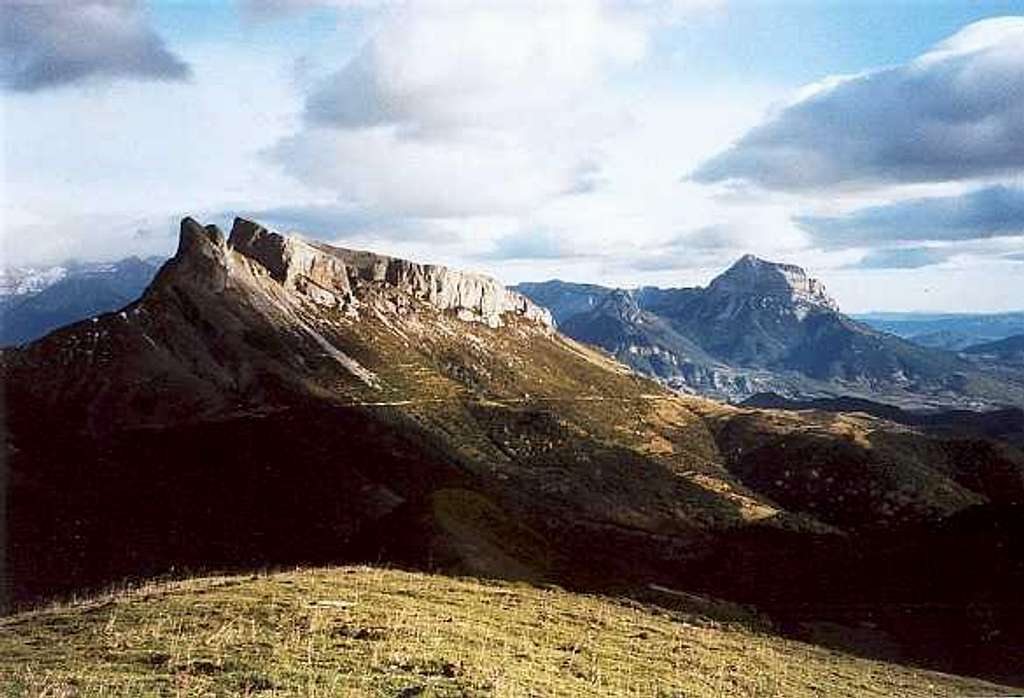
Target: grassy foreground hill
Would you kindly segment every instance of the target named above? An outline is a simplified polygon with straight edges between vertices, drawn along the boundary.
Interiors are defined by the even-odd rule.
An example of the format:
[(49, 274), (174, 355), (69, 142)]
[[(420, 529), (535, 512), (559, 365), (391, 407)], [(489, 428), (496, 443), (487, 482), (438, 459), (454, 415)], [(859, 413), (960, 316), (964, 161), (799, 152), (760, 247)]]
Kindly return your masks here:
[(211, 577), (153, 585), (73, 604), (24, 613), (0, 620), (0, 683), (8, 696), (157, 695), (579, 696), (763, 696), (786, 695), (898, 696), (1009, 695), (1013, 690), (984, 682), (862, 659), (773, 636), (739, 621), (734, 608), (665, 590), (659, 606), (518, 584), (488, 582), (366, 567), (307, 569), (264, 576)]

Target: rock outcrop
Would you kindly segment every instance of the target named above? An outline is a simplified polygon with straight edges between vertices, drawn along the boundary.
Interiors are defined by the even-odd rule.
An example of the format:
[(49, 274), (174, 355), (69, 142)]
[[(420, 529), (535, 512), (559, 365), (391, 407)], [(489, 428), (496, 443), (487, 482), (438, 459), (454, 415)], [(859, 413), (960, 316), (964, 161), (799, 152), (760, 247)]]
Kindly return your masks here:
[(418, 263), (365, 251), (339, 248), (273, 232), (251, 221), (236, 218), (228, 242), (229, 248), (256, 261), (267, 269), (272, 277), (287, 289), (297, 291), (322, 304), (353, 305), (365, 299), (365, 293), (377, 289), (389, 289), (426, 301), (440, 310), (453, 313), (462, 320), (482, 322), (492, 327), (500, 327), (504, 314), (513, 314), (548, 325), (552, 324), (550, 313), (529, 301), (526, 297), (506, 288), (495, 279), (479, 274), (453, 270), (443, 266)]
[(256, 261), (268, 270), (271, 277), (289, 290), (297, 291), (322, 305), (337, 306), (350, 305), (354, 299), (349, 278), (349, 271), (342, 260), (297, 237), (280, 235), (248, 220), (236, 218), (227, 244), (235, 251)]

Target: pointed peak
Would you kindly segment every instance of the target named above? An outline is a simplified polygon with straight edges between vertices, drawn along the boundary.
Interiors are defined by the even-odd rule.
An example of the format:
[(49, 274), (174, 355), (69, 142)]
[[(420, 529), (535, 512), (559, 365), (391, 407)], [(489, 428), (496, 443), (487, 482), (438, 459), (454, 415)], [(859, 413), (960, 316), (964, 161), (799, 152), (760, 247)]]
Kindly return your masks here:
[(604, 295), (600, 302), (601, 305), (622, 307), (637, 306), (637, 302), (633, 291), (628, 289), (617, 288), (611, 290)]
[(800, 267), (795, 265), (767, 260), (757, 256), (751, 253), (747, 253), (736, 260), (723, 274), (727, 274), (731, 271), (736, 270), (746, 270), (748, 269), (759, 270), (770, 273), (774, 270), (783, 270), (805, 274), (807, 273)]
[(227, 278), (227, 248), (223, 232), (215, 225), (203, 225), (191, 217), (186, 217), (181, 220), (178, 250), (174, 257), (163, 265), (145, 293), (156, 293), (165, 287), (183, 284), (217, 289), (223, 288)]
[(803, 268), (795, 265), (764, 260), (752, 254), (745, 254), (711, 282), (709, 289), (714, 291), (737, 295), (783, 296), (836, 310), (838, 307), (834, 300), (826, 293), (824, 285), (817, 279), (810, 277)]
[(203, 225), (191, 217), (182, 218), (180, 226), (179, 243), (176, 257), (182, 258), (197, 250), (210, 246), (221, 247), (225, 246), (225, 239), (222, 231), (215, 225)]

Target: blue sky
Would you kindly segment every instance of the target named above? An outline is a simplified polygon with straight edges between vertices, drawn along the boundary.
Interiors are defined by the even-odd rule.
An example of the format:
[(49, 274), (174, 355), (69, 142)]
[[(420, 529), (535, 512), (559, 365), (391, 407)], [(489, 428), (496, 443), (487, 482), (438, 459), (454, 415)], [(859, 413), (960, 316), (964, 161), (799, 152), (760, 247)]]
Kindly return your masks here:
[(174, 251), (175, 220), (186, 213), (225, 223), (237, 212), (315, 237), (489, 272), (508, 282), (556, 277), (620, 285), (701, 285), (745, 251), (805, 266), (823, 278), (846, 310), (1003, 310), (1024, 308), (1024, 80), (1024, 1), (907, 2), (702, 0), (454, 0), (241, 0), (235, 2), (97, 0), (14, 3), (4, 5), (3, 64), (3, 252), (6, 265), (42, 265), (73, 257), (96, 259)]

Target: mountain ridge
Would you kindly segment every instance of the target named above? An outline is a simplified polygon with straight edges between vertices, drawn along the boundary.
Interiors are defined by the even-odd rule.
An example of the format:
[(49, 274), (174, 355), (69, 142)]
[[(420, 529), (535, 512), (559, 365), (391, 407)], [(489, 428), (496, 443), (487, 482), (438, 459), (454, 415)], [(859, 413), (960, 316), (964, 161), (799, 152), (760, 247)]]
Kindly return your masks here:
[[(959, 602), (984, 592), (994, 605), (1006, 602), (1020, 577), (1012, 547), (1017, 502), (1008, 484), (1024, 480), (1024, 455), (1011, 447), (984, 447), (958, 437), (937, 438), (866, 415), (807, 414), (736, 407), (674, 393), (603, 354), (559, 333), (515, 296), (494, 324), (486, 316), (508, 296), (479, 296), (489, 283), (386, 262), (361, 265), (312, 243), (295, 243), (241, 220), (235, 244), (262, 247), (243, 255), (216, 227), (185, 220), (178, 250), (138, 301), (120, 310), (65, 327), (29, 345), (0, 352), (0, 374), (7, 392), (8, 564), (14, 602), (21, 603), (174, 570), (236, 569), (376, 560), (421, 569), (562, 584), (608, 594), (653, 583), (720, 595), (759, 607), (797, 634), (807, 623), (827, 621), (851, 627), (868, 606), (885, 635), (920, 661), (958, 670), (1011, 675), (1003, 649), (969, 644), (995, 630), (1016, 638), (1013, 612), (976, 619)], [(935, 557), (952, 539), (973, 555), (969, 574), (952, 559)], [(947, 603), (938, 618), (919, 611), (922, 596)], [(614, 299), (632, 309), (634, 295)], [(895, 569), (881, 586), (876, 574)]]
[[(1001, 372), (997, 375), (950, 352), (924, 347), (876, 330), (841, 313), (837, 304), (827, 293), (823, 284), (796, 265), (773, 263), (746, 254), (704, 287), (666, 289), (644, 287), (630, 291), (639, 311), (648, 314), (646, 326), (622, 315), (617, 330), (604, 335), (597, 328), (610, 326), (607, 309), (597, 310), (601, 300), (613, 289), (555, 281), (516, 287), (539, 302), (548, 302), (562, 329), (577, 338), (600, 346), (620, 360), (674, 388), (738, 402), (759, 392), (774, 392), (798, 399), (848, 395), (872, 399), (882, 398), (906, 406), (947, 405), (969, 407), (1007, 402), (1024, 404), (1024, 377)], [(675, 334), (669, 342), (659, 326), (655, 318)], [(661, 355), (657, 366), (642, 358), (653, 353)], [(631, 345), (621, 343), (624, 335), (636, 339)]]

